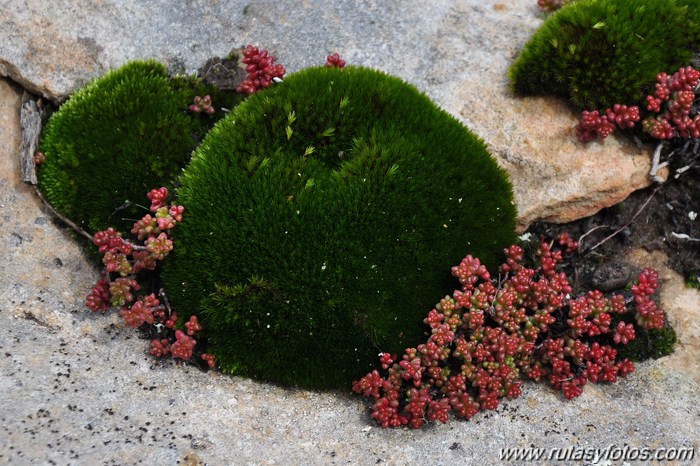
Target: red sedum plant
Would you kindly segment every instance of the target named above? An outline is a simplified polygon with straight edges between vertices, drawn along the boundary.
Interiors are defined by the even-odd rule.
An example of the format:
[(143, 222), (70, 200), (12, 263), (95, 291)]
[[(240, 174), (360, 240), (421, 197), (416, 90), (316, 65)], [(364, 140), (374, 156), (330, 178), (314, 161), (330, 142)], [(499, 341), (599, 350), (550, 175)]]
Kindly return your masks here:
[(338, 53), (333, 53), (335, 54), (329, 55), (327, 56), (327, 60), (325, 66), (328, 67), (333, 67), (342, 68), (346, 65), (346, 61), (342, 59)]
[[(665, 73), (657, 74), (654, 94), (646, 97), (646, 109), (649, 113), (642, 122), (642, 129), (653, 138), (662, 140), (677, 138), (700, 138), (700, 113), (693, 111), (693, 104), (698, 97), (700, 78), (700, 72), (689, 66), (669, 76)], [(606, 109), (602, 115), (597, 111), (583, 111), (580, 121), (576, 129), (577, 136), (581, 142), (587, 142), (599, 137), (603, 139), (612, 133), (618, 127), (622, 129), (632, 128), (641, 120), (639, 106), (630, 106), (615, 104), (613, 109)]]
[(199, 113), (214, 114), (216, 110), (215, 109), (212, 104), (211, 95), (205, 95), (204, 97), (198, 96), (194, 96), (194, 103), (189, 106), (189, 110), (194, 113)]
[(577, 243), (565, 234), (550, 243), (542, 241), (538, 251), (539, 265), (536, 269), (523, 266), (523, 249), (515, 244), (506, 250), (507, 262), (501, 266), (498, 280), (493, 278), (478, 259), (468, 256), (457, 266), (452, 268), (452, 274), (459, 279), (462, 288), (441, 300), (423, 321), (430, 327), (430, 335), (426, 343), (407, 349), (400, 359), (386, 353), (380, 354), (381, 371), (375, 370), (353, 384), (354, 392), (374, 399), (372, 417), (383, 427), (409, 426), (417, 429), (429, 421), (447, 422), (450, 410), (460, 417), (469, 419), (482, 409), (495, 409), (502, 398), (516, 399), (522, 392), (522, 378), (548, 382), (568, 399), (579, 396), (587, 382), (613, 382), (635, 370), (631, 360), (618, 358), (613, 344), (625, 344), (635, 338), (635, 325), (647, 329), (664, 327), (664, 313), (651, 298), (658, 285), (658, 274), (646, 268), (639, 277), (639, 283), (633, 286), (634, 306), (629, 310), (622, 295), (605, 296), (597, 290), (572, 298), (572, 287), (565, 273), (557, 270), (564, 257), (579, 248)]
[(698, 87), (700, 80), (700, 72), (689, 66), (681, 69), (670, 77), (665, 73), (660, 73), (657, 77), (657, 82), (655, 86), (655, 93), (646, 97), (648, 111), (656, 113), (658, 115), (647, 117), (642, 123), (645, 132), (657, 139), (671, 139), (675, 137), (688, 138), (700, 138), (700, 113), (692, 114), (692, 106), (697, 97)]
[[(135, 223), (131, 232), (143, 245), (124, 238), (112, 228), (98, 232), (93, 237), (93, 243), (98, 246), (105, 266), (105, 278), (100, 279), (86, 299), (86, 306), (95, 312), (99, 311), (106, 312), (113, 306), (120, 308), (120, 314), (126, 324), (134, 328), (147, 327), (159, 337), (152, 340), (151, 354), (157, 357), (170, 356), (185, 360), (192, 360), (198, 341), (192, 337), (203, 328), (194, 314), (184, 325), (185, 332), (175, 328), (178, 319), (177, 314), (171, 311), (161, 289), (162, 302), (154, 292), (142, 297), (135, 294), (142, 289), (137, 278), (142, 277), (142, 272), (150, 272), (155, 270), (157, 266), (173, 249), (173, 243), (170, 236), (173, 228), (181, 221), (185, 209), (181, 206), (167, 204), (168, 190), (164, 188), (152, 189), (147, 195), (151, 203), (150, 210), (153, 215), (147, 214)], [(211, 368), (216, 366), (214, 356), (199, 351), (199, 357)], [(112, 280), (112, 274), (119, 275)]]
[(280, 64), (274, 64), (275, 57), (269, 55), (267, 50), (260, 51), (256, 46), (248, 45), (243, 51), (243, 63), (247, 65), (246, 70), (248, 74), (247, 78), (237, 87), (236, 91), (241, 94), (250, 95), (261, 89), (265, 89), (269, 87), (275, 78), (281, 80), (286, 72), (285, 67)]

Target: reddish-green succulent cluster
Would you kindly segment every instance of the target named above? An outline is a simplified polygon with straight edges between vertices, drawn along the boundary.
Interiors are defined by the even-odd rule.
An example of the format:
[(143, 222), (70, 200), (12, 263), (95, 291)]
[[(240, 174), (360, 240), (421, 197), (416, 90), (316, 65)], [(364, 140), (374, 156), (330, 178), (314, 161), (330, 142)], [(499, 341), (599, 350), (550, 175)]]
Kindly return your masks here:
[(700, 138), (700, 114), (697, 110), (693, 113), (692, 105), (698, 97), (697, 93), (699, 89), (698, 85), (700, 81), (700, 72), (689, 66), (681, 69), (670, 77), (665, 73), (660, 73), (657, 77), (654, 94), (646, 97), (648, 111), (656, 113), (656, 116), (650, 116), (642, 122), (644, 130), (653, 137), (659, 139), (671, 139), (675, 137), (688, 138)]
[(212, 104), (211, 95), (207, 95), (203, 97), (199, 96), (195, 96), (193, 102), (194, 103), (189, 106), (189, 110), (194, 113), (201, 113), (212, 114), (216, 111)]
[[(646, 109), (648, 113), (642, 122), (642, 129), (655, 139), (692, 138), (700, 138), (700, 113), (692, 107), (698, 96), (700, 77), (700, 72), (689, 66), (679, 70), (671, 76), (664, 72), (657, 75), (654, 94), (646, 96)], [(601, 114), (597, 111), (583, 111), (576, 132), (580, 141), (587, 142), (598, 137), (604, 139), (618, 127), (622, 129), (632, 128), (641, 120), (639, 107), (635, 105), (630, 106), (615, 104), (613, 109), (608, 108)]]
[(345, 66), (346, 62), (340, 57), (338, 53), (334, 53), (334, 54), (327, 56), (326, 67), (333, 67), (342, 68)]
[(523, 265), (523, 249), (515, 244), (506, 250), (507, 262), (501, 266), (498, 280), (493, 278), (478, 259), (468, 256), (451, 272), (460, 281), (461, 289), (442, 299), (423, 321), (430, 327), (430, 335), (426, 343), (407, 349), (401, 359), (386, 353), (379, 355), (384, 376), (376, 369), (352, 385), (355, 392), (374, 399), (372, 416), (383, 427), (411, 426), (418, 429), (428, 420), (446, 422), (450, 411), (468, 420), (481, 409), (495, 409), (502, 398), (515, 398), (520, 395), (523, 376), (536, 381), (546, 380), (569, 399), (579, 396), (587, 382), (613, 382), (635, 370), (630, 359), (618, 357), (617, 347), (635, 339), (635, 329), (658, 329), (664, 327), (664, 313), (651, 298), (658, 285), (656, 272), (645, 268), (632, 288), (634, 307), (629, 310), (622, 295), (605, 296), (597, 290), (578, 297), (571, 297), (572, 287), (566, 275), (557, 268), (566, 255), (576, 250), (579, 245), (566, 234), (549, 243), (543, 241), (539, 248), (539, 267), (529, 268)]
[[(123, 238), (121, 233), (116, 231), (111, 227), (106, 230), (97, 232), (93, 237), (93, 243), (98, 247), (103, 259), (105, 277), (99, 280), (86, 299), (86, 306), (92, 310), (105, 312), (114, 306), (120, 308), (120, 314), (128, 326), (135, 328), (148, 326), (158, 338), (153, 339), (150, 353), (158, 358), (168, 355), (184, 360), (192, 359), (197, 343), (193, 336), (203, 329), (195, 314), (184, 324), (185, 332), (175, 328), (178, 320), (177, 314), (171, 310), (161, 290), (162, 301), (153, 293), (139, 296), (135, 293), (141, 290), (139, 279), (144, 278), (144, 274), (155, 271), (158, 264), (173, 250), (173, 243), (170, 237), (173, 228), (181, 221), (184, 210), (183, 206), (167, 204), (168, 190), (163, 187), (159, 189), (152, 189), (147, 195), (151, 202), (150, 211), (155, 215), (147, 214), (135, 223), (131, 232), (142, 244)], [(215, 367), (216, 363), (214, 356), (200, 352), (199, 357), (206, 362), (209, 367)], [(112, 280), (112, 274), (118, 275)]]
[(267, 50), (260, 50), (256, 46), (248, 45), (242, 52), (244, 57), (241, 61), (248, 66), (245, 67), (248, 74), (247, 79), (236, 88), (237, 92), (246, 95), (250, 95), (261, 89), (265, 89), (269, 87), (274, 79), (281, 79), (286, 72), (284, 66), (280, 64), (274, 64), (275, 57), (268, 54)]
[(632, 128), (640, 119), (639, 107), (615, 104), (612, 109), (608, 108), (601, 114), (597, 110), (593, 111), (583, 111), (580, 121), (576, 128), (576, 132), (578, 139), (582, 142), (588, 142), (598, 137), (604, 139), (615, 131), (616, 126), (622, 129)]

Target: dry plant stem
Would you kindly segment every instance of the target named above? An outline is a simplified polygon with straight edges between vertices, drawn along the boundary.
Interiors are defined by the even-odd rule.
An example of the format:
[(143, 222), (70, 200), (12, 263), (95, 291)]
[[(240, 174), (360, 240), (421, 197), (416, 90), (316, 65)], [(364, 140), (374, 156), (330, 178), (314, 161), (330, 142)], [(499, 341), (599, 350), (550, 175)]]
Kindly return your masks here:
[[(698, 152), (700, 148), (700, 139), (696, 139), (686, 141), (681, 151), (682, 156), (689, 153), (694, 154), (697, 158)], [(681, 175), (692, 168), (696, 166), (696, 161), (692, 161), (691, 163), (675, 170), (674, 175), (674, 179), (678, 179)], [(693, 146), (692, 150), (689, 149), (691, 142)], [(700, 162), (700, 157), (698, 159)]]
[(73, 222), (55, 210), (49, 203), (38, 188), (35, 185), (35, 190), (38, 196), (49, 210), (58, 218), (70, 227), (79, 234), (87, 239), (91, 242), (93, 242), (93, 236), (88, 233)]
[[(92, 243), (94, 238), (86, 231), (70, 220), (66, 217), (61, 214), (52, 207), (44, 196), (38, 188), (39, 187), (34, 186), (36, 192), (38, 196), (49, 210), (58, 218), (63, 222), (70, 227), (76, 232), (87, 239)], [(147, 249), (145, 246), (134, 244), (132, 242), (125, 240), (125, 242), (129, 243), (132, 249), (142, 251)]]
[(172, 310), (167, 297), (165, 290), (161, 287), (159, 290), (159, 295), (163, 298), (163, 302), (168, 313), (169, 318), (172, 314)]
[(680, 168), (675, 171), (674, 178), (677, 179), (685, 172), (691, 168), (690, 164), (685, 166)]
[(36, 101), (31, 98), (29, 93), (25, 91), (22, 98), (22, 104), (20, 112), (20, 118), (22, 129), (21, 163), (22, 173), (22, 180), (33, 185), (37, 185), (36, 166), (35, 168), (34, 156), (37, 150), (40, 135), (42, 127), (42, 118), (43, 110), (41, 100)]
[(583, 245), (583, 239), (593, 232), (603, 228), (609, 228), (609, 225), (599, 225), (589, 230), (585, 233), (579, 237), (578, 241), (579, 245)]
[(652, 180), (657, 183), (663, 183), (664, 179), (657, 175), (658, 171), (669, 164), (667, 162), (659, 163), (660, 159), (660, 155), (662, 150), (665, 146), (665, 142), (660, 142), (657, 146), (654, 152), (652, 162), (652, 166), (649, 175)]
[(621, 232), (633, 222), (641, 213), (647, 206), (661, 186), (660, 185), (655, 187), (651, 194), (641, 207), (637, 211), (630, 220), (620, 227), (615, 231), (600, 241), (590, 248), (585, 251), (586, 254), (594, 250), (615, 236)]
[(671, 235), (676, 238), (693, 242), (700, 242), (700, 238), (693, 238), (686, 234), (682, 233), (671, 232)]

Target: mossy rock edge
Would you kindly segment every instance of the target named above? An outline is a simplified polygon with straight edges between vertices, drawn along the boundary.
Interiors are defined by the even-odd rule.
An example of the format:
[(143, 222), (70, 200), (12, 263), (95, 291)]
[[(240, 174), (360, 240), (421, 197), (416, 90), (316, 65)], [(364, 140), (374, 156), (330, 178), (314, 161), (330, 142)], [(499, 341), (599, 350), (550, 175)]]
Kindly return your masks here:
[(38, 171), (39, 187), (54, 208), (83, 228), (92, 233), (112, 226), (121, 231), (130, 231), (134, 222), (149, 211), (135, 204), (147, 205), (146, 192), (162, 186), (172, 188), (173, 181), (187, 163), (196, 144), (224, 113), (218, 112), (213, 115), (193, 114), (187, 110), (196, 95), (211, 94), (216, 106), (232, 106), (242, 99), (232, 92), (223, 93), (193, 77), (170, 77), (162, 64), (149, 60), (130, 62), (96, 79), (77, 91), (50, 118), (41, 137), (40, 150), (45, 153), (46, 161)]
[(212, 352), (223, 371), (287, 385), (321, 388), (348, 388), (351, 381), (374, 367), (379, 351), (398, 353), (421, 342), (425, 329), (421, 322), (435, 303), (460, 285), (449, 270), (469, 253), (494, 268), (502, 257), (502, 249), (515, 241), (515, 206), (507, 173), (497, 165), (480, 139), (409, 84), (381, 72), (358, 67), (312, 68), (291, 75), (281, 83), (248, 99), (214, 127), (199, 146), (181, 178), (177, 201), (186, 207), (183, 221), (174, 232), (175, 250), (164, 265), (163, 283), (182, 322), (197, 313), (201, 320)]

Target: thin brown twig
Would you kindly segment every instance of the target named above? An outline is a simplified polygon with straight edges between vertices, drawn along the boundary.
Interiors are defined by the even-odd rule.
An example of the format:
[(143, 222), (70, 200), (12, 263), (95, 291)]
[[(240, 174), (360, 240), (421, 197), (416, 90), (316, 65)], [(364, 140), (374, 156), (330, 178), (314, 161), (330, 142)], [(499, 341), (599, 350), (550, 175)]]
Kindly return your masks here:
[[(54, 209), (38, 188), (37, 186), (34, 186), (36, 192), (38, 196), (51, 212), (59, 219), (70, 227), (79, 234), (87, 239), (93, 244), (94, 237), (75, 223)], [(147, 250), (147, 247), (142, 245), (136, 244), (128, 240), (124, 240), (124, 242), (129, 244), (133, 250), (143, 251)]]
[(52, 207), (44, 196), (38, 188), (37, 186), (34, 186), (36, 192), (38, 196), (49, 210), (58, 218), (62, 221), (69, 226), (79, 234), (87, 239), (91, 242), (93, 242), (93, 236), (73, 222), (66, 217), (61, 214)]
[(652, 199), (657, 192), (661, 189), (661, 185), (657, 185), (653, 190), (651, 194), (648, 198), (632, 217), (631, 219), (611, 234), (606, 237), (600, 241), (590, 248), (585, 251), (587, 253), (592, 251), (600, 246), (621, 232), (631, 224), (641, 213), (645, 209)]
[(593, 232), (602, 228), (608, 228), (611, 226), (607, 225), (600, 225), (595, 227), (594, 227), (587, 231), (587, 232), (580, 236), (578, 240), (579, 246), (581, 246), (583, 242), (583, 239)]

